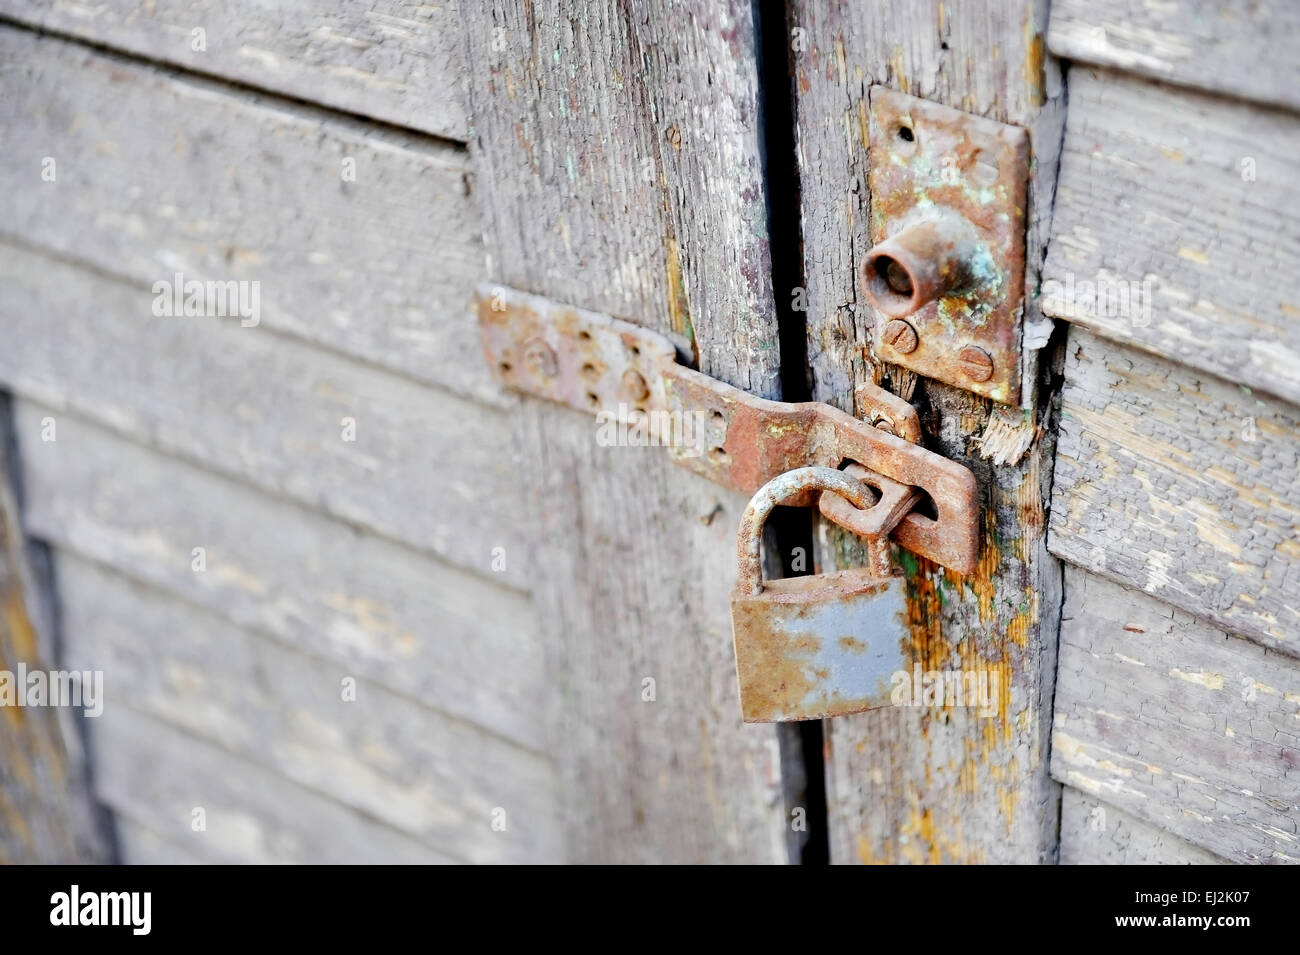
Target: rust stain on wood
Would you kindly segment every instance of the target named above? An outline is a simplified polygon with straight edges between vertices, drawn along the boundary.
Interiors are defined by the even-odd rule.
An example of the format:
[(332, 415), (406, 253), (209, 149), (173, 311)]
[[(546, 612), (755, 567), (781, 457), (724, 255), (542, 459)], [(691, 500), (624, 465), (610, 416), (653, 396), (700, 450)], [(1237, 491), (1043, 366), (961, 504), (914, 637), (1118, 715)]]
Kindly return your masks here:
[(1046, 100), (1046, 48), (1043, 34), (1035, 30), (1033, 9), (1027, 9), (1025, 27), (1026, 43), (1026, 53), (1024, 67), (1024, 75), (1028, 102), (1032, 108), (1042, 107)]
[(692, 351), (697, 352), (694, 331), (689, 312), (689, 303), (682, 271), (679, 246), (675, 236), (669, 235), (666, 239), (667, 304), (671, 328), (691, 342)]

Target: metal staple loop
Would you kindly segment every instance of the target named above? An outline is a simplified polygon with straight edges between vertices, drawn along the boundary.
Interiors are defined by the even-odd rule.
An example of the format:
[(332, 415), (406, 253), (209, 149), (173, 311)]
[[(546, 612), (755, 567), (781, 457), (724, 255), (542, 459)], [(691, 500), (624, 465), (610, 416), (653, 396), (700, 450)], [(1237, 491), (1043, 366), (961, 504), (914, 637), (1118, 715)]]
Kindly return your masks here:
[(850, 464), (842, 473), (863, 483), (879, 493), (878, 501), (866, 508), (858, 507), (846, 498), (832, 491), (822, 493), (818, 502), (819, 512), (827, 519), (838, 526), (865, 538), (871, 539), (887, 537), (920, 500), (921, 495), (918, 489), (890, 479), (858, 464)]

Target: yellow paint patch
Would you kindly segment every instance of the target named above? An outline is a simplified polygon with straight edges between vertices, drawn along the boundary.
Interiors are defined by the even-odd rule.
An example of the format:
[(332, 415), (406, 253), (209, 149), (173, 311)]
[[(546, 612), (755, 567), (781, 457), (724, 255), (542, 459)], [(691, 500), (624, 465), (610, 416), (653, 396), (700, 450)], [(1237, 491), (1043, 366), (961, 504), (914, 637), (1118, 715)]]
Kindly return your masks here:
[(694, 338), (681, 267), (679, 246), (674, 236), (668, 236), (666, 240), (666, 273), (669, 317), (671, 326), (674, 331), (691, 339), (694, 346)]
[(1026, 52), (1024, 74), (1028, 102), (1032, 107), (1040, 107), (1045, 101), (1046, 78), (1045, 73), (1045, 45), (1043, 35), (1034, 29), (1034, 5), (1027, 5), (1024, 29), (1026, 38)]
[(1222, 674), (1207, 673), (1203, 671), (1193, 672), (1185, 671), (1176, 668), (1169, 670), (1169, 675), (1193, 684), (1202, 686), (1217, 691), (1223, 689), (1225, 678)]
[(232, 583), (252, 594), (259, 595), (264, 595), (266, 591), (265, 583), (259, 578), (246, 572), (233, 565), (218, 561), (213, 569), (214, 576), (224, 582)]

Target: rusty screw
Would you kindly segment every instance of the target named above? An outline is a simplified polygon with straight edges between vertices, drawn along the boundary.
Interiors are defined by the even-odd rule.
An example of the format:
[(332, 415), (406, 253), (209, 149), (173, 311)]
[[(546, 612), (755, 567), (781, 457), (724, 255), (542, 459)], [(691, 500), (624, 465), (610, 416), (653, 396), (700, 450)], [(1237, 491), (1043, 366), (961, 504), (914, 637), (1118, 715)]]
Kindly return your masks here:
[(969, 345), (962, 349), (958, 356), (958, 363), (963, 372), (971, 379), (978, 382), (988, 381), (992, 377), (994, 370), (993, 361), (990, 355), (983, 349), (973, 345)]
[(532, 338), (525, 342), (523, 349), (523, 357), (525, 366), (535, 375), (543, 377), (554, 377), (557, 372), (557, 359), (554, 351), (546, 342), (539, 338)]
[(892, 347), (901, 354), (910, 354), (918, 347), (919, 341), (917, 333), (910, 323), (902, 319), (893, 319), (887, 323), (882, 334), (882, 341)]
[(621, 394), (626, 400), (636, 403), (643, 401), (649, 396), (650, 392), (644, 377), (634, 369), (629, 369), (624, 372), (621, 381)]

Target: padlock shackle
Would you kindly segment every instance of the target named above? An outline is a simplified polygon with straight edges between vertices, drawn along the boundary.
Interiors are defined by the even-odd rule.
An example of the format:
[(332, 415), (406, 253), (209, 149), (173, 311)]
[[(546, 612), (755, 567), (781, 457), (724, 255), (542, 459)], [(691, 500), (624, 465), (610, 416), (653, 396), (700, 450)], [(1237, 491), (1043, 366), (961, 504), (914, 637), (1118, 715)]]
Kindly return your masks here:
[(760, 543), (762, 529), (772, 509), (801, 492), (810, 490), (829, 491), (839, 494), (861, 509), (869, 508), (875, 504), (875, 495), (869, 486), (833, 468), (821, 466), (809, 466), (795, 469), (781, 474), (766, 483), (753, 495), (742, 516), (737, 541), (738, 569), (738, 591), (758, 596), (763, 590)]

